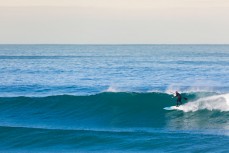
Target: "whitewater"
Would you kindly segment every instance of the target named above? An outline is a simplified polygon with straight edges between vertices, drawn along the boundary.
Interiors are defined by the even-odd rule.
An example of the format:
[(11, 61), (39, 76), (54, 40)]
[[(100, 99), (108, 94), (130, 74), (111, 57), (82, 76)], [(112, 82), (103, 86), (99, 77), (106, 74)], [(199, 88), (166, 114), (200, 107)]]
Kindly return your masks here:
[[(228, 152), (229, 132), (229, 67), (229, 45), (0, 45), (0, 125), (0, 152)], [(182, 100), (183, 105), (174, 110), (169, 111), (162, 108), (176, 106), (176, 99), (173, 94), (176, 90), (189, 100)]]

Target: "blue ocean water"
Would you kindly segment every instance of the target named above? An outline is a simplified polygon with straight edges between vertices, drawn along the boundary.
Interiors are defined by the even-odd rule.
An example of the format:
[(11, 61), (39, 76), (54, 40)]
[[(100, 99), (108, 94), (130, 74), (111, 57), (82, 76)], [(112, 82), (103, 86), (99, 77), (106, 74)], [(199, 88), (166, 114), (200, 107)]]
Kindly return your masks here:
[[(229, 130), (229, 74), (229, 45), (0, 45), (0, 125), (0, 152), (7, 152), (135, 152), (229, 152)], [(183, 96), (188, 98), (180, 108), (180, 110), (166, 111), (164, 107), (175, 105), (176, 100), (171, 92), (177, 91), (181, 92)]]

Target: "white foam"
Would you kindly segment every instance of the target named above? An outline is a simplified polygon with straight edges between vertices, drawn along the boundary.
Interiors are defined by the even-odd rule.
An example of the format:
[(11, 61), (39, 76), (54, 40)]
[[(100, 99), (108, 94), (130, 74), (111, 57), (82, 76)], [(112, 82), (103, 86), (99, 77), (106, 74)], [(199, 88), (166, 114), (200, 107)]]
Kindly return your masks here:
[(119, 92), (119, 91), (116, 87), (112, 86), (108, 86), (110, 87), (105, 91), (108, 92)]
[(184, 104), (181, 110), (185, 112), (190, 112), (190, 111), (194, 112), (200, 110), (204, 110), (204, 109), (212, 111), (213, 110), (225, 111), (229, 111), (229, 94), (223, 94), (221, 95), (211, 96), (209, 97), (201, 98), (195, 101)]

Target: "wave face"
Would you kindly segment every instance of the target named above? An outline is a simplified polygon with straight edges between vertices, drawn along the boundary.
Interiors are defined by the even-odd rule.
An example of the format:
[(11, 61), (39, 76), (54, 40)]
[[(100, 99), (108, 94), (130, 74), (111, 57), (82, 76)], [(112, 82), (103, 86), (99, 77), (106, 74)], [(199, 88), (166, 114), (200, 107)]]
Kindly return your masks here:
[(25, 97), (3, 98), (0, 99), (1, 103), (0, 114), (1, 118), (8, 118), (6, 125), (21, 125), (26, 127), (31, 125), (40, 127), (57, 128), (93, 128), (116, 127), (130, 127), (134, 126), (139, 127), (161, 126), (164, 121), (163, 117), (159, 114), (164, 114), (164, 110), (162, 108), (167, 105), (171, 105), (173, 100), (171, 95), (156, 93), (101, 93), (101, 94), (86, 96), (72, 96), (66, 95), (60, 96), (38, 97)]
[[(100, 94), (84, 96), (76, 96), (64, 95), (44, 97), (4, 97), (0, 98), (0, 151), (33, 152), (38, 152), (42, 151), (49, 152), (73, 152), (78, 151), (83, 152), (99, 150), (108, 151), (137, 151), (151, 152), (154, 145), (154, 151), (160, 151), (163, 147), (163, 151), (172, 151), (165, 148), (172, 148), (179, 151), (180, 147), (175, 144), (178, 138), (181, 143), (187, 146), (187, 152), (191, 147), (190, 141), (194, 141), (205, 151), (209, 150), (209, 146), (204, 146), (202, 141), (203, 135), (208, 139), (210, 143), (214, 144), (218, 137), (221, 137), (222, 151), (228, 150), (225, 144), (228, 142), (228, 131), (229, 101), (228, 94), (204, 93), (187, 93), (182, 95), (188, 99), (181, 108), (181, 110), (167, 111), (162, 108), (175, 105), (175, 100), (172, 95), (164, 93), (119, 93), (106, 92)], [(176, 134), (174, 138), (174, 130)], [(189, 137), (188, 141), (185, 137)], [(167, 147), (163, 146), (167, 143)], [(186, 132), (191, 130), (193, 132)]]

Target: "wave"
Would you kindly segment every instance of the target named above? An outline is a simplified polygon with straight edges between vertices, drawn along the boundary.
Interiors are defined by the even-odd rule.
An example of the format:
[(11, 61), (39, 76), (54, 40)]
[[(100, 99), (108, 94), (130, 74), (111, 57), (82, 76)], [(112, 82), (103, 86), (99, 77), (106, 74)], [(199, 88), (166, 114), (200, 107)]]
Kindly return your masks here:
[[(1, 121), (0, 126), (38, 127), (67, 129), (87, 129), (94, 128), (98, 129), (115, 128), (147, 128), (156, 127), (183, 128), (204, 128), (210, 125), (212, 128), (219, 127), (218, 122), (223, 122), (219, 125), (223, 128), (227, 128), (227, 118), (229, 115), (229, 94), (205, 93), (184, 93), (183, 96), (188, 98), (188, 101), (183, 101), (184, 103), (182, 107), (180, 107), (182, 111), (167, 111), (162, 108), (175, 105), (176, 100), (172, 95), (164, 93), (133, 93), (119, 92), (117, 93), (107, 92), (96, 94), (97, 95), (79, 96), (61, 95), (57, 96), (39, 97), (0, 97), (0, 117)], [(209, 119), (206, 122), (206, 117)], [(204, 122), (205, 124), (200, 124)]]
[[(224, 138), (222, 149), (228, 141), (228, 136), (229, 124), (228, 120), (229, 114), (228, 94), (208, 93), (204, 92), (184, 93), (183, 96), (189, 99), (183, 103), (182, 110), (167, 111), (162, 108), (175, 105), (176, 99), (170, 94), (154, 92), (150, 93), (105, 92), (96, 95), (80, 96), (63, 95), (43, 97), (0, 97), (0, 140), (0, 152), (6, 152), (10, 151), (21, 152), (38, 152), (42, 151), (49, 152), (72, 152), (81, 151), (95, 150), (114, 147), (113, 149), (119, 148), (120, 151), (134, 149), (138, 152), (138, 150), (148, 150), (152, 153), (152, 146), (159, 143), (166, 144), (171, 143), (171, 147), (176, 146), (173, 150), (177, 150), (177, 139), (190, 143), (190, 141), (187, 137), (191, 138), (191, 141), (203, 145), (202, 138), (211, 139), (214, 144), (218, 137)], [(160, 151), (161, 147), (156, 145)]]

